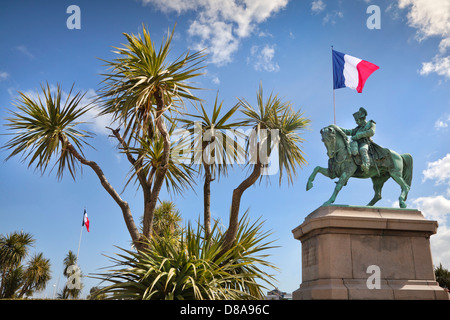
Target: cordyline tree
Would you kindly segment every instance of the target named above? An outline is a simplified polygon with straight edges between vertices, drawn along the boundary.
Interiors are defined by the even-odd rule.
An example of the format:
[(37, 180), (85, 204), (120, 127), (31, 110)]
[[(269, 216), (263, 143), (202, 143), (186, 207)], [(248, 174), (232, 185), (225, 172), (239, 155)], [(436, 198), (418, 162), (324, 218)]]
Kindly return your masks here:
[[(147, 29), (143, 25), (143, 35), (125, 35), (128, 43), (122, 48), (115, 48), (116, 58), (105, 62), (108, 68), (98, 92), (100, 97), (91, 105), (82, 105), (83, 93), (79, 92), (73, 95), (71, 89), (65, 102), (61, 102), (62, 90), (59, 85), (53, 95), (49, 85), (41, 85), (43, 98), (33, 99), (19, 91), (20, 97), (14, 104), (17, 110), (11, 111), (6, 125), (13, 135), (3, 148), (11, 151), (7, 159), (20, 154), (24, 160), (42, 172), (46, 170), (52, 159), (56, 161), (57, 177), (62, 178), (64, 172), (68, 171), (74, 179), (81, 165), (90, 167), (98, 177), (103, 187), (120, 207), (131, 238), (137, 249), (143, 248), (152, 234), (155, 210), (163, 183), (170, 189), (181, 192), (193, 184), (195, 179), (196, 165), (178, 161), (170, 156), (175, 147), (179, 149), (186, 145), (186, 140), (170, 141), (178, 120), (184, 125), (186, 130), (194, 132), (196, 125), (202, 133), (202, 140), (191, 139), (192, 146), (200, 142), (202, 158), (200, 162), (204, 173), (204, 219), (206, 235), (210, 234), (210, 186), (215, 177), (227, 173), (226, 159), (214, 162), (209, 161), (220, 149), (227, 150), (224, 154), (233, 159), (245, 159), (252, 172), (232, 193), (229, 227), (222, 245), (224, 252), (231, 248), (236, 238), (238, 228), (240, 201), (244, 192), (262, 177), (272, 151), (277, 152), (280, 177), (285, 173), (291, 183), (297, 169), (306, 163), (301, 148), (300, 131), (308, 126), (309, 122), (300, 112), (294, 111), (289, 103), (272, 94), (264, 101), (262, 85), (257, 94), (257, 104), (255, 108), (244, 99), (238, 99), (237, 104), (220, 116), (223, 103), (215, 102), (212, 115), (208, 116), (203, 104), (196, 114), (186, 114), (183, 107), (189, 102), (197, 104), (201, 100), (191, 92), (197, 88), (192, 84), (192, 79), (202, 74), (206, 55), (202, 51), (185, 53), (173, 61), (169, 61), (169, 48), (174, 32), (170, 32), (157, 51)], [(99, 165), (94, 161), (87, 159), (82, 151), (93, 134), (80, 128), (80, 118), (95, 105), (100, 109), (100, 115), (109, 115), (118, 128), (109, 128), (131, 165), (132, 177), (142, 191), (144, 204), (142, 233), (135, 222), (129, 205), (109, 182)], [(243, 146), (237, 142), (243, 139), (227, 139), (226, 130), (234, 129), (243, 126), (253, 129), (250, 137)], [(239, 110), (245, 117), (244, 121), (230, 122), (230, 118)]]

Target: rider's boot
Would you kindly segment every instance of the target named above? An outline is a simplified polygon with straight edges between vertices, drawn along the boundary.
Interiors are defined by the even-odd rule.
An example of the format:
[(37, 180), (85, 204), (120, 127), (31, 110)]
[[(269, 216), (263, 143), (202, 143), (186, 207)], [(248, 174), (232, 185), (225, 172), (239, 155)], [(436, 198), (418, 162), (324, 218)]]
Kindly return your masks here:
[(361, 159), (362, 163), (361, 166), (362, 171), (366, 174), (369, 172), (370, 166), (370, 159), (368, 153), (363, 150), (361, 150)]

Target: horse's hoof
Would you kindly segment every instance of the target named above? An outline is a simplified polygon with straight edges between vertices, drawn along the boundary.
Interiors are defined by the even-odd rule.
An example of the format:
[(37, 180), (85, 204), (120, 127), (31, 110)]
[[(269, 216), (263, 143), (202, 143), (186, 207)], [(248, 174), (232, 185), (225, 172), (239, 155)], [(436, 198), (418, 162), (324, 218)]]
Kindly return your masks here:
[(310, 190), (313, 186), (313, 183), (312, 182), (308, 182), (306, 187), (306, 191)]

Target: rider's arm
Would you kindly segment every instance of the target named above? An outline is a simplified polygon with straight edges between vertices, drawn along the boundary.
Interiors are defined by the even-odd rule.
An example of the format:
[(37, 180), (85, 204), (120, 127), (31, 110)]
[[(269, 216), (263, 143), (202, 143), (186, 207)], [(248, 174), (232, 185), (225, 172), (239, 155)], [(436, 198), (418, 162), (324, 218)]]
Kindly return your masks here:
[(368, 138), (372, 137), (375, 133), (376, 125), (374, 121), (370, 120), (368, 123), (370, 124), (369, 128), (367, 130), (361, 131), (355, 134), (354, 139), (354, 140), (358, 140), (362, 138)]
[(347, 129), (340, 127), (340, 128), (345, 134), (349, 136), (353, 136), (356, 129)]

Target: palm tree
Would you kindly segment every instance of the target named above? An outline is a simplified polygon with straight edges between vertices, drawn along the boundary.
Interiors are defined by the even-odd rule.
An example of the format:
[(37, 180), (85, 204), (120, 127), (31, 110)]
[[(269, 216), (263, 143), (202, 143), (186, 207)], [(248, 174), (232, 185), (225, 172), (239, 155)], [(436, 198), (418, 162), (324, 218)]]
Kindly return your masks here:
[(0, 297), (9, 297), (13, 295), (15, 291), (19, 288), (21, 284), (22, 272), (21, 263), (27, 256), (30, 246), (32, 246), (35, 241), (30, 233), (18, 232), (14, 232), (5, 236), (0, 234), (0, 272), (1, 276), (0, 291)]
[(308, 127), (310, 120), (304, 117), (300, 111), (293, 110), (290, 102), (284, 101), (276, 95), (272, 94), (264, 101), (262, 84), (261, 83), (257, 95), (257, 107), (255, 108), (244, 99), (240, 99), (241, 112), (246, 116), (246, 122), (250, 125), (254, 131), (247, 143), (247, 156), (250, 156), (250, 164), (253, 168), (251, 173), (238, 187), (233, 190), (229, 226), (224, 240), (223, 251), (229, 250), (236, 238), (239, 224), (238, 222), (240, 203), (241, 198), (244, 192), (258, 180), (264, 173), (264, 169), (268, 167), (270, 156), (274, 150), (278, 153), (279, 183), (281, 184), (283, 174), (287, 175), (288, 183), (292, 183), (297, 171), (297, 167), (301, 167), (307, 163), (303, 155), (301, 144), (303, 140), (300, 136), (300, 131), (304, 130)]
[[(168, 61), (169, 57), (170, 46), (175, 29), (170, 33), (157, 52), (148, 31), (143, 24), (143, 35), (132, 35), (124, 34), (128, 41), (124, 48), (117, 48), (118, 57), (112, 61), (105, 61), (111, 72), (105, 74), (104, 85), (100, 94), (102, 100), (101, 113), (112, 115), (113, 119), (120, 122), (125, 127), (123, 137), (118, 130), (112, 130), (136, 172), (141, 187), (143, 191), (144, 202), (143, 238), (150, 238), (153, 226), (153, 218), (159, 194), (169, 168), (171, 144), (169, 132), (163, 119), (166, 112), (177, 112), (184, 100), (199, 100), (196, 96), (192, 95), (191, 90), (198, 89), (187, 81), (199, 75), (204, 59), (203, 52), (185, 53), (173, 62)], [(142, 170), (145, 148), (140, 149), (136, 160), (130, 152), (130, 143), (139, 144), (143, 140), (152, 140), (158, 131), (163, 141), (163, 152), (153, 176)]]
[[(75, 267), (79, 269), (79, 267), (77, 264), (77, 257), (70, 249), (68, 253), (64, 259), (63, 264), (64, 266), (63, 275), (70, 280), (69, 278), (74, 275), (69, 271), (73, 270), (73, 266), (77, 266)], [(80, 296), (82, 287), (82, 283), (80, 282), (81, 286), (77, 288), (78, 287), (74, 287), (70, 289), (66, 284), (60, 293), (58, 293), (58, 298), (61, 299), (67, 299), (71, 298), (76, 299)], [(81, 270), (79, 276), (81, 277)]]
[(6, 236), (0, 235), (0, 271), (1, 275), (0, 292), (0, 298), (10, 298), (14, 297), (21, 298), (25, 295), (29, 296), (37, 291), (44, 290), (50, 278), (50, 260), (44, 258), (42, 253), (35, 254), (24, 267), (22, 263), (28, 254), (29, 248), (35, 241), (30, 233), (18, 232), (14, 232)]
[(17, 296), (21, 298), (25, 295), (30, 296), (33, 292), (38, 291), (44, 290), (48, 282), (51, 278), (50, 264), (50, 260), (43, 257), (43, 253), (39, 253), (34, 255), (28, 263), (26, 268), (23, 274), (23, 282), (22, 287)]
[[(179, 238), (182, 232), (182, 228), (180, 224), (182, 220), (180, 212), (176, 207), (175, 203), (171, 201), (161, 201), (159, 205), (156, 208), (154, 214), (154, 223), (152, 237), (164, 237), (169, 238), (174, 240), (174, 243), (179, 240)], [(143, 223), (143, 215), (141, 218), (141, 226)]]
[[(235, 162), (239, 163), (243, 158), (244, 154), (242, 146), (236, 142), (236, 138), (244, 138), (235, 136), (241, 133), (235, 130), (245, 122), (230, 122), (229, 120), (239, 108), (239, 103), (228, 110), (225, 114), (220, 117), (220, 113), (223, 106), (223, 101), (218, 104), (218, 94), (216, 97), (211, 116), (206, 111), (204, 105), (200, 103), (201, 111), (196, 106), (197, 114), (185, 114), (190, 118), (186, 119), (180, 119), (180, 122), (185, 123), (185, 127), (194, 138), (192, 142), (192, 148), (194, 151), (194, 163), (201, 163), (204, 173), (204, 184), (203, 189), (204, 201), (204, 224), (206, 237), (209, 237), (211, 228), (211, 182), (223, 175), (227, 176), (228, 170), (228, 166)], [(233, 131), (233, 136), (228, 135), (226, 130)]]

